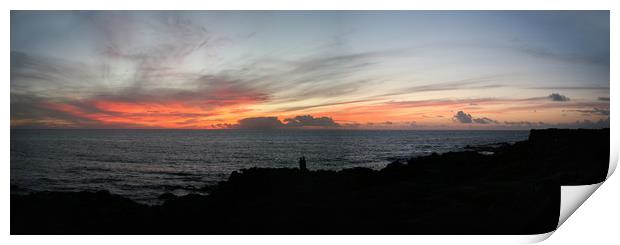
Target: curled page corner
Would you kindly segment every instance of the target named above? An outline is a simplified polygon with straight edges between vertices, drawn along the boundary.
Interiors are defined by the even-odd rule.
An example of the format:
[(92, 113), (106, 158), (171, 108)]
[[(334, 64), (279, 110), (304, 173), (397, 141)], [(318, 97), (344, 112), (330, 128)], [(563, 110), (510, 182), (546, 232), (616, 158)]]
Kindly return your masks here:
[(616, 147), (614, 147), (614, 143), (612, 140), (611, 144), (611, 148), (610, 161), (608, 170), (607, 174), (606, 179), (610, 177), (612, 175), (616, 168), (618, 160), (618, 151)]
[(560, 214), (557, 227), (558, 228), (591, 196), (600, 186), (603, 182), (589, 185), (567, 186), (561, 186), (561, 197)]
[[(616, 168), (618, 161), (620, 153), (620, 147), (619, 142), (614, 140), (610, 140), (610, 156), (609, 167), (607, 173), (606, 179), (610, 177), (612, 175)], [(619, 136), (620, 138), (620, 132), (617, 130), (613, 130), (616, 128), (610, 128), (610, 139), (618, 139)]]
[[(560, 213), (557, 228), (559, 228), (581, 205), (602, 185), (605, 181), (597, 183), (588, 185), (577, 185), (573, 186), (569, 185), (565, 185), (561, 186), (561, 196)], [(610, 156), (609, 167), (606, 178), (607, 180), (613, 173), (617, 165), (618, 157), (617, 151), (615, 149), (612, 144), (611, 151), (612, 149)]]
[(482, 245), (487, 244), (493, 245), (500, 244), (532, 244), (544, 241), (550, 237), (555, 231), (551, 231), (545, 233), (526, 235), (452, 235), (448, 236), (444, 235), (412, 236), (407, 236), (408, 240), (405, 241), (422, 241), (427, 244), (430, 240), (434, 245), (435, 241), (429, 239), (437, 239), (437, 244), (450, 244), (455, 243), (474, 244), (478, 244)]
[(532, 244), (541, 242), (549, 238), (555, 231), (551, 231), (551, 232), (544, 233), (542, 234), (532, 235), (528, 237), (518, 241), (524, 244)]
[[(478, 241), (484, 241), (476, 244), (497, 244), (500, 242), (503, 244), (533, 244), (538, 243), (544, 241), (550, 237), (556, 230), (545, 233), (528, 235), (499, 235), (507, 237), (507, 239), (500, 240), (494, 240), (486, 239), (481, 237)], [(485, 237), (489, 237), (488, 235)]]

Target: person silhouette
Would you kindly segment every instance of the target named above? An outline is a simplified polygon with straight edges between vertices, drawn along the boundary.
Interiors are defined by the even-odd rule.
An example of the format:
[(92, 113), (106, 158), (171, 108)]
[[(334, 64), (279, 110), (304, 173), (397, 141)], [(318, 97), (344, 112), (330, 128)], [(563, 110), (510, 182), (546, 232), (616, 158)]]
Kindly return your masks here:
[(301, 156), (303, 157), (299, 158), (299, 167), (300, 171), (307, 171), (306, 162), (305, 156)]

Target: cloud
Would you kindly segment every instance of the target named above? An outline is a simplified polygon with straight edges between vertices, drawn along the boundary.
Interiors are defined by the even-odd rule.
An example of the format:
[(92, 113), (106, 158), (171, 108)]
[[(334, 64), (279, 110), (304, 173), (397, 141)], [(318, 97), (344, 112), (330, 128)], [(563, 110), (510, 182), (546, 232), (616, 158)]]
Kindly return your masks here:
[(154, 86), (105, 87), (86, 83), (92, 71), (80, 65), (74, 67), (86, 69), (80, 71), (70, 68), (72, 63), (57, 59), (51, 59), (28, 55), (18, 52), (12, 52), (11, 77), (11, 122), (13, 126), (27, 125), (35, 127), (38, 122), (41, 127), (50, 127), (55, 123), (60, 127), (101, 127), (105, 128), (121, 126), (126, 127), (206, 127), (205, 118), (219, 115), (223, 109), (240, 113), (250, 111), (247, 107), (254, 104), (266, 102), (270, 99), (267, 94), (251, 86), (248, 81), (220, 76), (209, 75), (199, 76), (187, 82), (185, 87), (169, 88)]
[(237, 127), (237, 125), (226, 123), (220, 123), (216, 124), (212, 124), (211, 127), (217, 129), (228, 129)]
[(610, 97), (598, 97), (598, 100), (601, 101), (610, 101)]
[(529, 89), (533, 89), (550, 90), (607, 90), (611, 89), (609, 87), (601, 86), (541, 86), (539, 87), (529, 87)]
[(39, 96), (50, 96), (69, 93), (73, 96), (78, 96), (89, 90), (84, 88), (87, 84), (83, 81), (92, 81), (96, 76), (96, 70), (92, 67), (79, 62), (75, 62), (64, 59), (45, 57), (11, 50), (10, 54), (11, 56), (10, 79), (11, 92), (28, 93), (36, 94)]
[(389, 108), (407, 108), (428, 107), (449, 106), (468, 105), (472, 103), (482, 104), (491, 103), (503, 103), (503, 101), (501, 100), (490, 98), (482, 98), (478, 99), (470, 99), (448, 100), (423, 100), (401, 101), (390, 101), (382, 103)]
[(283, 128), (285, 125), (276, 117), (254, 117), (250, 118), (245, 118), (238, 121), (238, 125), (235, 127), (242, 129), (276, 129)]
[(504, 124), (512, 126), (527, 127), (543, 126), (546, 125), (545, 123), (541, 122), (520, 121), (505, 121)]
[[(71, 115), (72, 119), (80, 118), (105, 127), (121, 121), (144, 126), (153, 126), (165, 123), (165, 127), (182, 127), (197, 126), (205, 120), (189, 120), (180, 116), (207, 117), (217, 115), (219, 108), (232, 107), (229, 111), (249, 110), (245, 105), (270, 102), (274, 105), (283, 100), (296, 101), (319, 97), (334, 97), (353, 92), (365, 81), (358, 80), (335, 83), (329, 81), (344, 77), (369, 65), (368, 58), (401, 54), (397, 52), (373, 52), (316, 56), (289, 62), (289, 70), (279, 79), (280, 72), (271, 73), (269, 77), (256, 76), (255, 71), (241, 72), (221, 72), (215, 75), (203, 74), (199, 72), (181, 71), (177, 69), (191, 53), (205, 48), (202, 42), (210, 38), (201, 27), (173, 16), (163, 21), (137, 18), (121, 14), (99, 14), (87, 17), (104, 35), (99, 44), (104, 58), (100, 66), (86, 67), (77, 63), (54, 58), (45, 58), (12, 51), (11, 68), (11, 91), (23, 94), (39, 94), (43, 91), (50, 91), (48, 96), (40, 96), (38, 103), (46, 104), (42, 108), (52, 119)], [(136, 27), (145, 25), (144, 21), (149, 22), (147, 32), (154, 35), (160, 31), (164, 37), (173, 32), (172, 39), (157, 39), (143, 47), (136, 46), (142, 37), (135, 33)], [(285, 111), (309, 109), (315, 107), (362, 102), (368, 100), (358, 100), (306, 106), (295, 108), (284, 108)], [(27, 120), (34, 122), (35, 115), (21, 114), (14, 122)], [(115, 19), (127, 19), (127, 26), (119, 26)], [(120, 67), (129, 68), (122, 77), (118, 73)], [(309, 123), (292, 121), (290, 126)], [(277, 79), (291, 80), (284, 83)], [(325, 126), (338, 125), (333, 122)], [(276, 78), (273, 82), (266, 78)], [(171, 125), (171, 121), (179, 125)], [(76, 123), (81, 120), (71, 120)]]
[(483, 118), (477, 118), (473, 119), (474, 124), (475, 123), (482, 124), (496, 124), (499, 122), (495, 120), (492, 120), (492, 119), (485, 117), (481, 117)]
[(453, 117), (453, 121), (454, 120), (460, 123), (469, 124), (473, 123), (480, 124), (495, 124), (499, 122), (497, 121), (486, 117), (478, 118), (474, 118), (469, 114), (462, 111), (458, 111)]
[(457, 122), (464, 123), (468, 124), (473, 122), (472, 117), (470, 114), (465, 113), (462, 111), (458, 111), (453, 117)]
[(348, 128), (359, 128), (363, 125), (359, 123), (345, 123), (340, 125), (343, 127)]
[(278, 94), (273, 102), (296, 102), (309, 99), (324, 98), (339, 98), (344, 94), (351, 94), (358, 91), (365, 84), (374, 80), (366, 76), (360, 75), (369, 70), (377, 63), (377, 59), (388, 57), (406, 56), (407, 50), (389, 50), (362, 52), (347, 52), (342, 49), (328, 49), (313, 55), (291, 60), (267, 59), (263, 58), (255, 59), (241, 69), (245, 73), (255, 75), (256, 85)]
[(608, 103), (598, 102), (583, 102), (561, 103), (547, 103), (551, 100), (565, 101), (571, 101), (567, 96), (555, 93), (547, 96), (524, 98), (482, 98), (460, 99), (451, 100), (445, 99), (425, 100), (393, 101), (383, 102), (382, 106), (387, 107), (381, 109), (392, 108), (408, 108), (429, 107), (450, 106), (454, 108), (466, 108), (474, 103), (478, 106), (474, 108), (482, 108), (483, 106), (496, 105), (504, 105), (508, 106), (500, 110), (527, 110), (549, 108), (564, 108), (603, 107), (608, 106)]
[(305, 115), (301, 116), (297, 116), (293, 118), (288, 118), (283, 120), (286, 122), (286, 126), (289, 127), (337, 127), (341, 126), (332, 119), (333, 118), (327, 117), (314, 117), (310, 115)]
[[(222, 75), (204, 75), (197, 72), (181, 72), (165, 66), (165, 63), (180, 63), (188, 55), (182, 47), (174, 47), (175, 51), (171, 53), (164, 51), (168, 45), (155, 42), (151, 53), (149, 48), (125, 49), (119, 57), (106, 55), (104, 60), (128, 60), (132, 64), (124, 76), (117, 74), (120, 70), (111, 68), (109, 64), (95, 65), (15, 51), (11, 50), (11, 121), (14, 126), (29, 124), (34, 127), (38, 122), (43, 128), (55, 123), (63, 127), (115, 127), (119, 125), (132, 125), (136, 127), (179, 127), (200, 126), (199, 123), (205, 123), (204, 118), (219, 114), (223, 109), (239, 112), (249, 110), (248, 106), (266, 102), (270, 99), (266, 92), (259, 89), (249, 80)], [(185, 24), (175, 23), (173, 18), (171, 23), (164, 24), (183, 28)], [(124, 45), (108, 40), (103, 40), (106, 45)], [(112, 39), (126, 38), (116, 34)], [(201, 120), (189, 120), (199, 116)], [(149, 57), (138, 58), (143, 54)], [(128, 54), (124, 51), (138, 53)], [(192, 44), (198, 40), (190, 40)], [(124, 65), (125, 61), (117, 61)], [(200, 124), (204, 127), (210, 124)], [(175, 37), (173, 41), (180, 41)]]
[(199, 52), (206, 56), (208, 48), (213, 46), (214, 39), (203, 26), (195, 23), (188, 18), (175, 12), (165, 13), (156, 12), (135, 14), (130, 12), (108, 11), (101, 12), (88, 12), (83, 15), (85, 24), (90, 24), (95, 31), (98, 49), (105, 59), (101, 61), (106, 68), (114, 68), (116, 64), (125, 62), (133, 64), (133, 85), (140, 86), (172, 78), (178, 74), (178, 69), (190, 55)]
[(76, 117), (68, 113), (52, 111), (43, 106), (46, 100), (40, 97), (15, 93), (11, 93), (10, 98), (10, 109), (11, 127), (29, 127), (51, 128), (70, 125), (81, 125), (87, 127), (97, 123), (95, 121), (85, 118)]
[(233, 78), (219, 74), (215, 75), (205, 74), (197, 68), (184, 69), (187, 61), (193, 62), (197, 57), (209, 58), (209, 49), (218, 43), (218, 39), (211, 35), (205, 28), (179, 13), (105, 11), (101, 12), (86, 12), (73, 13), (80, 19), (80, 25), (87, 28), (93, 41), (89, 46), (99, 57), (88, 63), (74, 61), (66, 57), (50, 57), (11, 50), (11, 123), (16, 126), (21, 125), (48, 127), (54, 124), (60, 127), (116, 127), (120, 125), (134, 127), (187, 127), (208, 126), (204, 118), (218, 115), (224, 109), (231, 111), (249, 110), (246, 106), (267, 101), (268, 95), (255, 87), (253, 83), (239, 77)]
[(495, 78), (499, 76), (490, 76), (486, 77), (467, 79), (432, 84), (426, 85), (422, 85), (405, 88), (401, 88), (396, 92), (382, 94), (374, 97), (392, 96), (397, 95), (427, 92), (445, 91), (454, 90), (469, 90), (474, 89), (479, 90), (483, 89), (500, 88), (505, 87), (505, 85), (497, 84), (489, 84), (489, 82), (492, 82), (494, 77)]
[(595, 64), (609, 66), (610, 59), (609, 58), (609, 51), (600, 53), (586, 53), (578, 54), (573, 52), (569, 53), (563, 53), (555, 52), (550, 49), (528, 45), (522, 42), (518, 42), (519, 45), (513, 47), (513, 49), (533, 56), (564, 61), (580, 63), (589, 64)]
[(373, 100), (355, 100), (351, 101), (335, 102), (330, 103), (314, 104), (306, 106), (288, 107), (278, 111), (284, 112), (288, 112), (293, 111), (310, 109), (338, 105), (354, 104), (375, 101)]
[(191, 82), (192, 84), (190, 88), (153, 88), (155, 89), (142, 88), (138, 90), (130, 89), (97, 95), (95, 99), (130, 103), (137, 102), (144, 102), (163, 103), (171, 101), (183, 101), (184, 103), (196, 105), (202, 108), (210, 108), (249, 102), (264, 102), (269, 99), (267, 94), (249, 85), (247, 81), (237, 79), (233, 79), (223, 76), (206, 75), (199, 77)]
[[(219, 128), (259, 129), (288, 129), (311, 128), (334, 128), (342, 126), (329, 117), (315, 117), (311, 115), (301, 115), (291, 118), (287, 118), (281, 121), (276, 117), (258, 117), (246, 118), (239, 120), (237, 124), (232, 125), (228, 124), (214, 124)], [(359, 126), (359, 124), (350, 124), (351, 127)]]
[[(159, 120), (167, 126), (180, 127), (194, 126), (205, 121), (179, 118), (183, 115), (201, 117), (217, 115), (219, 108), (232, 107), (229, 111), (250, 110), (244, 106), (268, 102), (295, 101), (320, 97), (338, 97), (345, 93), (353, 93), (364, 81), (359, 80), (343, 81), (336, 83), (330, 81), (345, 77), (369, 65), (368, 59), (401, 54), (400, 52), (386, 51), (347, 54), (343, 53), (320, 55), (288, 62), (284, 73), (273, 72), (267, 77), (257, 75), (256, 70), (236, 72), (236, 70), (224, 71), (212, 75), (194, 71), (181, 71), (178, 67), (183, 67), (183, 62), (194, 52), (203, 52), (212, 39), (202, 27), (172, 15), (164, 19), (152, 18), (141, 18), (114, 12), (109, 14), (87, 14), (87, 19), (102, 35), (98, 44), (102, 57), (100, 65), (87, 66), (76, 62), (30, 55), (21, 52), (11, 51), (11, 93), (38, 95), (37, 103), (46, 105), (40, 107), (48, 116), (45, 120), (63, 118), (69, 114), (78, 127), (86, 121), (106, 127), (120, 121), (145, 126), (155, 126)], [(365, 100), (303, 106), (299, 108), (284, 108), (285, 111), (309, 109), (315, 107), (361, 102)], [(13, 120), (34, 122), (44, 120), (36, 115), (30, 115), (25, 111)], [(162, 38), (155, 38), (153, 42), (146, 42), (135, 30), (141, 30), (149, 35), (162, 35)], [(171, 126), (170, 121), (179, 124)], [(143, 42), (147, 46), (139, 46)]]
[(536, 104), (530, 104), (511, 106), (511, 104), (508, 106), (500, 109), (492, 110), (485, 110), (485, 113), (504, 113), (516, 111), (534, 111), (546, 109), (561, 109), (565, 110), (571, 108), (579, 109), (582, 108), (603, 108), (609, 106), (608, 102), (603, 103), (597, 102), (565, 102), (561, 103), (551, 102), (552, 103)]
[(611, 110), (607, 109), (594, 108), (590, 110), (571, 110), (573, 111), (580, 112), (584, 114), (593, 115), (601, 115), (608, 116), (610, 115), (610, 111)]
[(126, 118), (123, 120), (98, 120), (102, 117), (113, 118), (120, 115), (114, 115), (113, 113), (107, 114), (87, 104), (73, 103), (64, 103), (49, 101), (48, 99), (30, 95), (26, 95), (15, 93), (11, 93), (11, 127), (20, 128), (153, 128), (153, 126), (145, 124), (136, 119), (137, 116)]
[[(375, 52), (370, 52), (350, 53), (331, 55), (319, 56), (311, 57), (297, 61), (290, 62), (295, 67), (291, 71), (292, 74), (299, 74), (320, 76), (324, 76), (330, 78), (337, 78), (344, 75), (352, 71), (364, 69), (366, 67), (373, 64), (367, 60), (371, 58), (382, 57), (388, 55), (395, 55), (400, 53), (393, 51), (377, 51)], [(311, 80), (302, 79), (303, 82), (310, 82)]]
[(569, 101), (571, 100), (567, 97), (558, 93), (553, 93), (548, 96), (549, 100), (561, 102)]
[(549, 123), (541, 122), (521, 121), (517, 121), (513, 122), (509, 121), (503, 123), (511, 128), (517, 128), (521, 129), (523, 128), (527, 129), (536, 128), (592, 128), (610, 128), (610, 120), (608, 116), (606, 119), (599, 119), (598, 121), (584, 120), (578, 120), (574, 122), (570, 123)]

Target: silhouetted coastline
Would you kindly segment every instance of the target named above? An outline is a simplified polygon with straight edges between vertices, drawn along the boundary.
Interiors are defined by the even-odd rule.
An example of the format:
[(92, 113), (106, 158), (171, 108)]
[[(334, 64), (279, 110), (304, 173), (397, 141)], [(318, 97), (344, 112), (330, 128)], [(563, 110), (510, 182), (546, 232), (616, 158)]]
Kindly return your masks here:
[(609, 129), (589, 130), (548, 129), (531, 131), (528, 140), (509, 145), (485, 146), (473, 146), (464, 151), (413, 158), (405, 162), (395, 162), (380, 170), (356, 168), (333, 171), (322, 170), (305, 171), (295, 168), (252, 168), (233, 172), (228, 180), (208, 189), (209, 195), (189, 195), (178, 197), (168, 193), (161, 196), (166, 202), (162, 205), (148, 206), (108, 192), (40, 192), (27, 195), (11, 195), (11, 234), (538, 234), (555, 230), (558, 221), (560, 205), (560, 185), (579, 185), (599, 183), (607, 176), (609, 157)]

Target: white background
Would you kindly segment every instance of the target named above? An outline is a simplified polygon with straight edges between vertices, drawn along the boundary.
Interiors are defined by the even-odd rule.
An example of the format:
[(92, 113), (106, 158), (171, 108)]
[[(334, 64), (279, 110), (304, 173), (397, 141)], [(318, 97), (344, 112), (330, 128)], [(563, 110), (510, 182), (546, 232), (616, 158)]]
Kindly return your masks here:
[[(2, 67), (4, 80), (1, 87), (0, 110), (2, 118), (0, 122), (2, 166), (0, 187), (1, 193), (0, 226), (3, 232), (1, 244), (87, 244), (168, 244), (172, 243), (197, 244), (304, 244), (409, 244), (417, 243), (430, 244), (497, 244), (515, 241), (512, 236), (503, 237), (455, 236), (432, 237), (420, 236), (273, 236), (109, 236), (20, 236), (9, 236), (9, 208), (10, 178), (9, 174), (10, 128), (10, 103), (9, 99), (10, 49), (10, 9), (16, 9), (449, 9), (548, 9), (586, 9), (611, 10), (612, 51), (611, 68), (611, 107), (616, 109), (618, 102), (615, 96), (620, 94), (613, 82), (617, 76), (614, 67), (618, 67), (618, 51), (613, 44), (618, 43), (618, 19), (615, 11), (620, 11), (614, 1), (591, 0), (535, 1), (528, 0), (514, 1), (497, 0), (493, 1), (476, 0), (428, 1), (398, 1), (384, 0), (362, 3), (361, 1), (309, 0), (294, 1), (260, 0), (252, 1), (228, 0), (219, 2), (207, 1), (171, 0), (167, 1), (93, 0), (86, 1), (70, 0), (12, 1), (6, 0), (0, 3), (4, 6), (1, 19), (4, 36), (0, 40), (4, 48), (0, 50), (3, 54)], [(620, 181), (617, 176), (612, 176), (543, 244), (620, 244), (620, 211)], [(618, 146), (613, 142), (618, 142), (619, 136), (614, 129), (620, 129), (616, 114), (612, 112), (611, 120), (612, 126), (612, 151), (618, 152)]]

